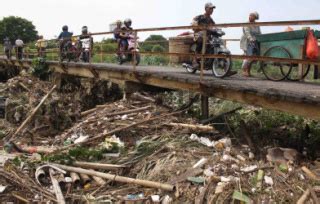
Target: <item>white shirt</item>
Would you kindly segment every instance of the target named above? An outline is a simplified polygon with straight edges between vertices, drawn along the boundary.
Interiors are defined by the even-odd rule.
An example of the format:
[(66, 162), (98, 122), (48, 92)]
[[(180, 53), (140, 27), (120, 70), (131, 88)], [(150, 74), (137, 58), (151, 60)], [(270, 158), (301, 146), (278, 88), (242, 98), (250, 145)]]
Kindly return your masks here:
[(15, 45), (18, 47), (23, 47), (24, 43), (21, 39), (17, 39), (15, 42)]

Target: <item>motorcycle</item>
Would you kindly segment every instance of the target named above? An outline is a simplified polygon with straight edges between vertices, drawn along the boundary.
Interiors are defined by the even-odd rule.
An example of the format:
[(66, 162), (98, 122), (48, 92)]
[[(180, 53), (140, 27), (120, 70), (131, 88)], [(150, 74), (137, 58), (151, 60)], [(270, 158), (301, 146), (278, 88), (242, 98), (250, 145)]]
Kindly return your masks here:
[(79, 41), (77, 40), (61, 40), (60, 42), (60, 46), (62, 46), (60, 56), (60, 61), (64, 61), (65, 59), (69, 62), (71, 61), (78, 62), (79, 58), (81, 54), (81, 45)]
[[(139, 47), (138, 40), (139, 38), (134, 36), (133, 34), (129, 34), (128, 37), (128, 48), (122, 56), (119, 52), (118, 55), (118, 62), (120, 65), (124, 63), (125, 62), (129, 62), (130, 60), (133, 64), (135, 60), (136, 65), (138, 65), (140, 62), (141, 56), (140, 58)], [(135, 59), (134, 61), (134, 57), (135, 55)]]
[(80, 59), (84, 62), (90, 62), (92, 47), (92, 39), (91, 37), (89, 38), (80, 39), (81, 49), (81, 54)]
[[(222, 55), (226, 55), (226, 57), (227, 58), (205, 58), (204, 63), (204, 70), (212, 70), (214, 76), (218, 78), (222, 78), (230, 75), (230, 71), (232, 68), (232, 62), (231, 58), (227, 57), (227, 56), (231, 54), (231, 52), (225, 47), (223, 39), (220, 38), (225, 35), (225, 32), (220, 29), (212, 29), (207, 31), (208, 41), (206, 49), (206, 54)], [(198, 70), (200, 70), (200, 66), (195, 67), (191, 64), (187, 63), (184, 63), (182, 67), (186, 68), (187, 72), (195, 74), (194, 73)], [(191, 48), (192, 51), (195, 52), (196, 44), (194, 44)], [(199, 64), (200, 64), (200, 60), (197, 60)]]

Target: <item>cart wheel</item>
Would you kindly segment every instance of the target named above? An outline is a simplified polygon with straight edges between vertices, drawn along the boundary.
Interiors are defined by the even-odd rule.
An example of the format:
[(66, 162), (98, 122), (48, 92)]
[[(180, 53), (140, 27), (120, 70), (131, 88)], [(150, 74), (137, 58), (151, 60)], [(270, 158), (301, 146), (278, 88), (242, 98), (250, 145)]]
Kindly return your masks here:
[[(290, 63), (276, 62), (271, 62), (273, 61), (269, 62), (262, 62), (260, 63), (260, 67), (263, 72), (263, 73), (267, 79), (274, 81), (280, 81), (286, 79), (287, 77), (290, 73), (292, 69), (292, 64)], [(274, 46), (276, 47), (272, 47), (265, 52), (264, 55), (266, 57), (289, 58), (292, 58), (290, 53), (289, 52), (289, 51), (284, 48), (279, 46)]]
[(293, 69), (292, 69), (290, 74), (287, 77), (288, 80), (295, 81), (303, 80), (308, 74), (310, 70), (311, 66), (310, 63), (308, 66), (303, 68), (301, 73), (300, 70), (298, 67), (293, 67)]

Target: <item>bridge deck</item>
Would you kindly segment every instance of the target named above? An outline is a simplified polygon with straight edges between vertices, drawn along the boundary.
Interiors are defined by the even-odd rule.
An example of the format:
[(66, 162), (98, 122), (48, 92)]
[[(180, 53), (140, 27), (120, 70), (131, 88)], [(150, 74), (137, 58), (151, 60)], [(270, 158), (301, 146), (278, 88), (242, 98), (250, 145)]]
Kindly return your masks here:
[[(314, 83), (285, 81), (281, 82), (274, 82), (263, 79), (253, 78), (245, 78), (236, 75), (225, 79), (220, 79), (214, 78), (210, 72), (205, 72), (202, 84), (199, 83), (200, 79), (199, 74), (192, 74), (186, 73), (185, 69), (181, 68), (166, 67), (146, 66), (140, 66), (136, 67), (136, 72), (133, 72), (132, 66), (127, 65), (105, 64), (98, 63), (94, 64), (76, 63), (65, 63), (61, 64), (55, 61), (49, 61), (49, 66), (55, 70), (56, 72), (85, 77), (98, 77), (102, 79), (110, 80), (120, 82), (128, 81), (160, 87), (181, 90), (187, 90), (201, 93), (206, 95), (248, 104), (264, 107), (270, 109), (283, 111), (315, 119), (320, 119), (320, 85)], [(19, 66), (30, 67), (31, 63), (29, 59), (19, 63), (20, 62), (14, 60), (10, 61), (0, 58), (0, 62), (4, 64), (13, 64)]]

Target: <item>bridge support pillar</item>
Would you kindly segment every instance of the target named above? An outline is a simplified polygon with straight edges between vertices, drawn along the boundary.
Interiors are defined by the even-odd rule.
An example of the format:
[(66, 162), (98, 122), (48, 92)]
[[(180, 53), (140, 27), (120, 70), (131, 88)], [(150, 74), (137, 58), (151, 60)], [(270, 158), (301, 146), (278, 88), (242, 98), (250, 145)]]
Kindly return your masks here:
[(60, 73), (55, 72), (55, 73), (52, 74), (52, 76), (51, 80), (53, 84), (57, 86), (57, 89), (60, 89), (61, 87), (62, 78), (62, 74)]
[(209, 97), (204, 95), (201, 95), (201, 117), (202, 119), (206, 119), (209, 118)]

